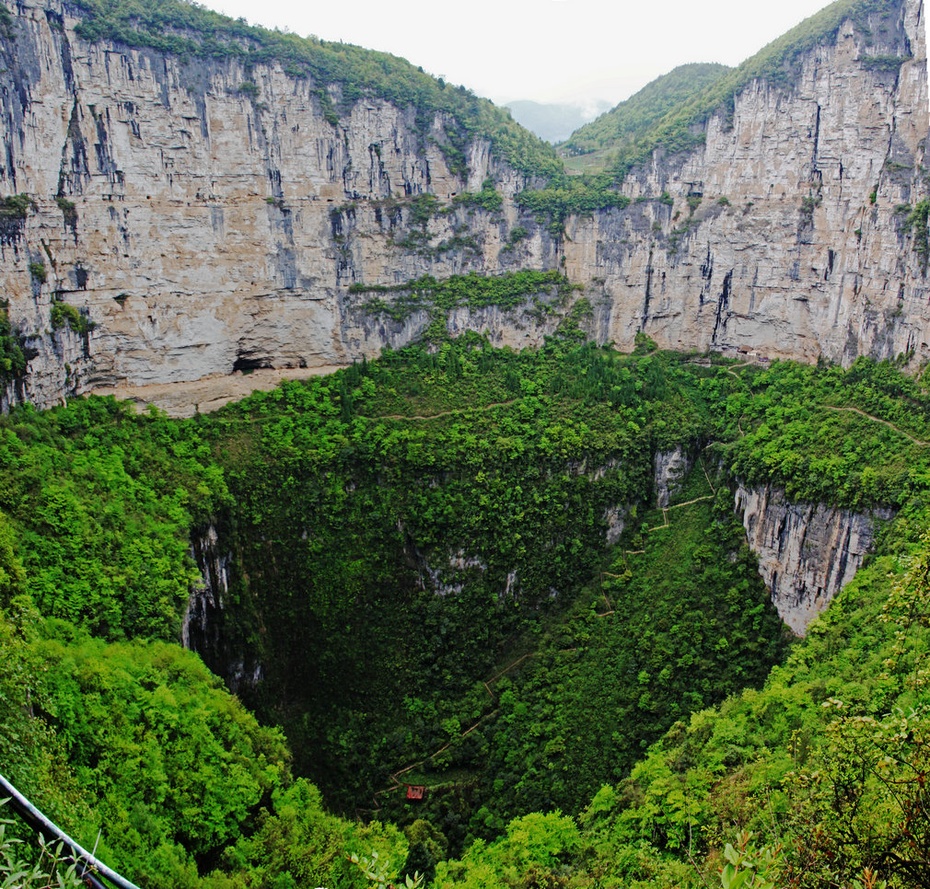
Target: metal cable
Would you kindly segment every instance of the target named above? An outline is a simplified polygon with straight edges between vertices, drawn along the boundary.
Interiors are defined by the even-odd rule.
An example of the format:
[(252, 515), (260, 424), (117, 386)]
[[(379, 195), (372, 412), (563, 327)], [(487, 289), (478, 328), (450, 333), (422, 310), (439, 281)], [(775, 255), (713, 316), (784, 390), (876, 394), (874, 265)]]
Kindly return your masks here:
[(0, 796), (9, 797), (12, 809), (34, 830), (39, 833), (49, 842), (59, 842), (68, 848), (79, 865), (78, 869), (82, 879), (93, 889), (107, 889), (95, 876), (99, 874), (118, 889), (140, 889), (136, 885), (118, 874), (73, 840), (41, 812), (0, 773)]

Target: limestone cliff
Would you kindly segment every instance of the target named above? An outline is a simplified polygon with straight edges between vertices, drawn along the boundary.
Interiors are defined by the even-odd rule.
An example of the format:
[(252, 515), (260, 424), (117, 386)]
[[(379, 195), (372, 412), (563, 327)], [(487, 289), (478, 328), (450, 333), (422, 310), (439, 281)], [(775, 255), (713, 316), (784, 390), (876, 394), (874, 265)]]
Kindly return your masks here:
[(803, 635), (811, 621), (823, 611), (842, 587), (854, 577), (874, 542), (875, 519), (891, 517), (887, 512), (869, 514), (831, 508), (818, 504), (788, 502), (783, 491), (769, 486), (759, 489), (747, 489), (741, 486), (736, 493), (736, 507), (742, 515), (750, 547), (758, 555), (760, 573), (782, 620), (797, 634)]
[[(0, 285), (30, 360), (25, 381), (11, 392), (46, 406), (66, 395), (112, 386), (181, 383), (253, 369), (337, 366), (415, 339), (432, 321), (424, 311), (399, 320), (367, 311), (354, 283), (394, 285), (428, 274), (441, 278), (472, 271), (489, 275), (520, 269), (561, 269), (593, 305), (592, 335), (626, 349), (643, 329), (662, 346), (848, 362), (857, 355), (930, 357), (930, 311), (926, 281), (927, 246), (907, 228), (908, 210), (929, 194), (923, 163), (928, 124), (923, 6), (919, 0), (889, 0), (864, 27), (848, 21), (830, 41), (810, 48), (787, 85), (755, 79), (736, 96), (732, 107), (707, 119), (700, 148), (670, 157), (660, 149), (622, 184), (630, 206), (567, 219), (563, 236), (520, 209), (513, 197), (533, 183), (502, 161), (486, 139), (473, 137), (466, 148), (467, 174), (450, 170), (444, 117), (437, 113), (424, 126), (415, 109), (368, 95), (350, 101), (339, 89), (294, 76), (274, 61), (245, 65), (234, 57), (196, 58), (77, 36), (80, 8), (62, 0), (11, 0), (3, 27), (0, 84), (0, 198), (28, 195), (28, 208), (0, 213)], [(489, 330), (496, 343), (536, 344), (558, 324), (558, 314), (490, 308), (452, 313), (449, 327)], [(504, 200), (498, 209), (460, 200), (490, 178)], [(417, 195), (438, 199), (426, 216), (418, 212)]]
[(651, 165), (634, 171), (623, 188), (634, 201), (667, 192), (671, 206), (650, 202), (571, 227), (566, 253), (570, 273), (602, 277), (605, 301), (600, 338), (626, 344), (639, 326), (665, 347), (750, 352), (776, 357), (849, 362), (861, 353), (884, 359), (910, 352), (929, 354), (926, 255), (921, 259), (905, 224), (906, 208), (927, 196), (924, 150), (928, 130), (926, 56), (922, 3), (910, 0), (871, 22), (868, 30), (844, 23), (834, 42), (810, 50), (787, 88), (757, 79), (736, 96), (732, 113), (719, 113), (706, 123), (706, 145), (683, 157), (666, 159), (657, 151)]

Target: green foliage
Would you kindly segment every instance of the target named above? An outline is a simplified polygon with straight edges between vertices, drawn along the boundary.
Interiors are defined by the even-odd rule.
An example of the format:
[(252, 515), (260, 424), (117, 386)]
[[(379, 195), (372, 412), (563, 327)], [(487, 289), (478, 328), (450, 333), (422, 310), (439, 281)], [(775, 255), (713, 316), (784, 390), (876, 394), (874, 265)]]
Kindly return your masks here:
[(860, 62), (866, 69), (874, 71), (896, 73), (900, 70), (902, 64), (910, 60), (910, 56), (869, 55), (862, 58)]
[(25, 572), (21, 562), (14, 552), (15, 538), (14, 531), (6, 516), (0, 511), (0, 603), (8, 604), (24, 590)]
[(0, 37), (8, 39), (12, 39), (14, 35), (13, 22), (13, 17), (4, 3), (0, 3)]
[(195, 438), (185, 436), (179, 426), (154, 413), (136, 417), (131, 407), (108, 399), (74, 400), (68, 407), (40, 413), (24, 408), (0, 419), (0, 508), (6, 510), (14, 540), (14, 551), (28, 574), (25, 588), (45, 614), (68, 618), (109, 637), (133, 636), (175, 638), (190, 585), (197, 576), (188, 552), (190, 530), (195, 520), (204, 520), (227, 496), (221, 473), (207, 462), (208, 452)]
[[(0, 751), (5, 771), (25, 794), (80, 843), (141, 885), (189, 886), (198, 884), (196, 860), (238, 836), (261, 798), (288, 776), (288, 755), (278, 731), (261, 728), (195, 656), (173, 645), (129, 643), (109, 647), (61, 621), (44, 622), (24, 597), (13, 601), (10, 616), (0, 611), (0, 653), (5, 667), (0, 676)], [(47, 869), (47, 851), (39, 848), (38, 871)], [(17, 827), (19, 835), (31, 840), (30, 835)], [(29, 881), (4, 885), (33, 886)]]
[[(205, 861), (230, 840), (238, 838), (262, 798), (288, 777), (288, 754), (278, 731), (262, 728), (191, 653), (166, 643), (106, 645), (62, 621), (43, 621), (26, 597), (18, 596), (0, 614), (0, 756), (4, 773), (39, 807), (77, 841), (141, 885), (198, 886), (196, 856)], [(16, 826), (30, 875), (49, 869), (49, 855), (24, 828)], [(65, 882), (33, 883), (27, 875), (4, 886), (71, 885)], [(5, 849), (0, 850), (0, 880), (6, 875), (2, 865)], [(18, 579), (16, 588), (26, 587), (29, 579)]]
[[(709, 884), (902, 887), (928, 883), (929, 606), (930, 394), (893, 364), (858, 360), (849, 370), (779, 363), (763, 368), (662, 353), (643, 334), (641, 354), (626, 357), (578, 341), (578, 322), (590, 306), (578, 300), (574, 319), (540, 351), (493, 350), (477, 335), (387, 354), (326, 378), (291, 383), (193, 421), (172, 421), (103, 399), (78, 400), (52, 411), (17, 410), (0, 422), (0, 758), (53, 817), (74, 819), (77, 838), (91, 846), (102, 823), (105, 858), (146, 884), (235, 889), (326, 885), (361, 889), (435, 869), (436, 885), (605, 887)], [(732, 480), (785, 487), (791, 498), (863, 510), (892, 506), (899, 515), (878, 531), (878, 552), (789, 654), (732, 511)], [(281, 735), (259, 727), (193, 656), (165, 642), (123, 642), (126, 635), (174, 639), (194, 571), (187, 553), (189, 535), (212, 520), (231, 559), (228, 590), (215, 627), (223, 645), (205, 654), (221, 669), (238, 671), (241, 693), (267, 721), (285, 725), (299, 773), (317, 778), (329, 803), (347, 811), (372, 806), (408, 828), (350, 822), (324, 812), (321, 793), (303, 779), (291, 784)], [(651, 509), (654, 455), (680, 446), (699, 460), (667, 510)], [(421, 284), (442, 309), (503, 294), (466, 278)], [(109, 645), (60, 620), (42, 621), (24, 593), (42, 609), (117, 641)], [(427, 785), (426, 800), (406, 802), (405, 781)], [(532, 282), (512, 279), (513, 299)], [(732, 843), (737, 830), (759, 838)]]
[(723, 488), (716, 507), (702, 468), (696, 468), (681, 501), (703, 500), (667, 510), (645, 513), (622, 539), (595, 585), (588, 588), (570, 622), (555, 628), (509, 690), (500, 695), (490, 754), (497, 778), (497, 792), (484, 811), (496, 815), (555, 807), (578, 812), (605, 780), (625, 777), (650, 743), (658, 739), (677, 719), (720, 700), (743, 686), (760, 686), (772, 665), (785, 655), (785, 638), (744, 541), (742, 527), (732, 514), (732, 495)]
[(634, 341), (634, 354), (639, 355), (645, 355), (657, 351), (658, 347), (657, 343), (643, 331), (639, 331), (635, 334)]
[(413, 198), (409, 204), (409, 213), (408, 218), (410, 226), (425, 229), (429, 222), (439, 209), (439, 200), (433, 193), (422, 193)]
[(0, 199), (0, 220), (24, 220), (27, 216), (30, 210), (35, 207), (35, 202), (26, 194), (16, 194)]
[(305, 780), (297, 780), (291, 787), (276, 790), (272, 797), (272, 809), (265, 809), (260, 813), (255, 832), (243, 837), (223, 855), (220, 868), (205, 881), (206, 889), (255, 889), (268, 886), (294, 887), (315, 886), (330, 886), (342, 889), (373, 889), (396, 877), (396, 870), (390, 866), (390, 861), (403, 861), (407, 842), (395, 827), (374, 822), (365, 825), (355, 824), (325, 812), (319, 791)]
[[(335, 378), (287, 387), (204, 421), (208, 427), (242, 439), (229, 453), (248, 456), (227, 463), (227, 477), (240, 507), (236, 530), (249, 587), (236, 591), (241, 607), (227, 614), (227, 633), (255, 645), (249, 626), (260, 622), (268, 629), (255, 656), (270, 666), (265, 693), (277, 697), (282, 682), (290, 686), (288, 709), (273, 711), (298, 741), (302, 764), (331, 796), (349, 805), (369, 782), (386, 779), (388, 766), (440, 747), (441, 721), (455, 716), (464, 730), (486, 699), (471, 693), (476, 680), (489, 673), (524, 628), (552, 609), (552, 588), (569, 597), (592, 569), (603, 546), (605, 506), (642, 488), (649, 471), (648, 446), (623, 404), (637, 403), (637, 371), (614, 369), (608, 355), (597, 350), (570, 355), (511, 355), (452, 341), (433, 354), (415, 349)], [(602, 465), (612, 459), (620, 462), (600, 479), (564, 470), (567, 461)], [(259, 437), (250, 418), (253, 410), (266, 417)], [(292, 634), (297, 627), (310, 636), (299, 644)], [(602, 391), (609, 400), (599, 405), (593, 399)], [(451, 590), (437, 597), (434, 583)]]
[(6, 383), (23, 376), (26, 368), (27, 360), (20, 338), (14, 335), (10, 324), (7, 305), (0, 301), (0, 383)]
[(65, 225), (73, 229), (76, 225), (77, 221), (77, 212), (75, 203), (60, 195), (55, 198), (57, 205), (61, 211)]
[(287, 754), (281, 736), (273, 730), (262, 729), (195, 656), (169, 643), (129, 643), (110, 645), (83, 635), (67, 624), (52, 623), (45, 629), (46, 638), (34, 642), (36, 658), (46, 666), (42, 679), (46, 716), (65, 748), (80, 785), (88, 792), (104, 832), (97, 851), (118, 870), (135, 874), (140, 884), (160, 884), (168, 860), (181, 874), (193, 872), (193, 856), (202, 855), (235, 839), (252, 808), (287, 774)]
[(551, 234), (557, 237), (563, 233), (564, 223), (569, 215), (589, 215), (598, 210), (626, 208), (630, 202), (629, 198), (619, 193), (613, 180), (607, 176), (554, 177), (544, 189), (525, 189), (516, 196), (517, 205), (527, 212), (533, 213), (538, 220), (547, 224)]
[[(6, 889), (71, 889), (78, 889), (85, 884), (78, 876), (76, 865), (63, 854), (60, 846), (54, 848), (42, 842), (38, 861), (33, 862), (22, 857), (23, 841), (10, 833), (10, 829), (15, 824), (11, 819), (0, 818), (0, 885)], [(4, 811), (2, 807), (5, 801), (0, 801), (0, 812)]]
[(75, 784), (67, 766), (64, 750), (53, 732), (37, 711), (44, 701), (40, 678), (45, 668), (30, 645), (39, 616), (27, 598), (17, 595), (24, 585), (24, 574), (21, 564), (12, 560), (5, 544), (0, 556), (4, 562), (5, 586), (0, 613), (0, 656), (4, 662), (0, 675), (0, 760), (3, 764), (3, 772), (20, 790), (41, 803), (42, 809), (51, 817), (83, 815), (87, 812), (76, 791)]
[[(453, 309), (462, 306), (478, 309), (494, 305), (504, 310), (514, 310), (532, 301), (537, 310), (548, 311), (550, 303), (545, 300), (554, 293), (563, 302), (574, 289), (567, 279), (557, 271), (539, 272), (530, 269), (496, 276), (486, 276), (475, 273), (438, 280), (428, 275), (409, 283), (391, 286), (352, 284), (348, 292), (357, 294), (372, 293), (379, 295), (367, 301), (365, 308), (368, 312), (386, 315), (395, 321), (401, 322), (417, 311), (426, 310), (434, 322), (443, 321)], [(392, 294), (391, 300), (385, 300), (381, 295)]]
[[(421, 809), (456, 847), (470, 830), (485, 833), (546, 797), (576, 811), (599, 784), (601, 768), (622, 773), (632, 762), (643, 731), (654, 737), (677, 716), (748, 680), (758, 682), (780, 646), (771, 609), (763, 610), (754, 567), (733, 544), (734, 526), (721, 524), (703, 544), (712, 548), (698, 565), (679, 553), (652, 552), (628, 594), (636, 602), (667, 595), (673, 619), (639, 652), (626, 647), (641, 631), (636, 619), (597, 619), (591, 608), (604, 591), (590, 586), (601, 569), (620, 574), (605, 559), (607, 510), (648, 497), (652, 449), (700, 440), (711, 428), (698, 372), (664, 354), (629, 360), (561, 336), (540, 353), (493, 352), (474, 339), (441, 343), (434, 353), (413, 348), (326, 380), (290, 385), (200, 421), (216, 439), (238, 507), (236, 525), (223, 528), (240, 556), (240, 575), (223, 618), (228, 643), (266, 671), (261, 687), (241, 692), (270, 719), (283, 722), (298, 753), (298, 765), (340, 807), (364, 805), (373, 788), (389, 787), (392, 772), (417, 761), (423, 782), (436, 788)], [(643, 688), (634, 677), (636, 707), (627, 720), (630, 734), (597, 736), (581, 692), (634, 660), (663, 660), (675, 627), (694, 623), (692, 669), (663, 676), (664, 662), (655, 667), (656, 688)], [(560, 655), (576, 637), (616, 648), (615, 663)], [(548, 791), (535, 782), (544, 748), (538, 724), (553, 725), (552, 774)], [(481, 683), (529, 652), (508, 696)], [(386, 793), (378, 799), (384, 813), (401, 818), (402, 795)], [(597, 755), (577, 743), (573, 724), (596, 738)], [(654, 575), (667, 560), (684, 566), (664, 583)], [(614, 698), (628, 707), (626, 678), (618, 678)], [(678, 539), (685, 552), (695, 541), (690, 531)], [(688, 526), (696, 530), (704, 515), (698, 506)], [(496, 781), (508, 789), (490, 796)], [(649, 539), (673, 545), (658, 532)], [(724, 634), (730, 649), (716, 647)]]
[(812, 227), (815, 210), (822, 202), (822, 197), (818, 194), (816, 195), (810, 195), (803, 197), (800, 210), (800, 219), (802, 227)]
[(919, 258), (923, 270), (926, 274), (928, 262), (930, 258), (930, 199), (924, 199), (916, 204), (912, 210), (908, 213), (904, 221), (904, 228), (913, 234), (913, 247)]
[[(396, 871), (388, 861), (381, 861), (377, 852), (372, 852), (370, 857), (353, 853), (349, 856), (349, 860), (356, 865), (371, 885), (371, 889), (395, 889), (393, 881), (396, 877)], [(405, 876), (404, 889), (421, 889), (424, 883), (423, 876), (416, 872), (412, 877), (409, 873)]]
[(907, 887), (925, 884), (930, 859), (925, 851), (930, 825), (926, 807), (927, 737), (926, 652), (930, 637), (927, 615), (928, 538), (921, 538), (916, 560), (904, 555), (915, 546), (913, 525), (926, 526), (926, 507), (902, 517), (883, 538), (880, 555), (851, 582), (793, 651), (784, 666), (775, 668), (761, 691), (747, 691), (726, 701), (718, 710), (700, 712), (675, 726), (611, 794), (600, 794), (584, 818), (587, 839), (602, 857), (617, 861), (648, 842), (653, 866), (671, 859), (704, 861), (706, 869), (720, 871), (719, 855), (735, 829), (753, 831), (760, 839), (755, 849), (741, 843), (725, 856), (732, 885), (745, 872), (744, 886), (751, 880), (811, 889), (826, 885)]
[(556, 886), (565, 885), (562, 881), (563, 866), (577, 851), (580, 845), (579, 831), (572, 819), (557, 812), (546, 814), (534, 813), (512, 821), (507, 828), (506, 836), (488, 846), (482, 840), (474, 843), (461, 861), (444, 863), (439, 866), (433, 886), (437, 889), (450, 889), (455, 886), (465, 889), (529, 889), (536, 886)]
[(47, 271), (43, 262), (29, 262), (29, 271), (33, 280), (40, 284), (47, 282)]
[(902, 507), (915, 490), (922, 489), (927, 481), (926, 444), (930, 439), (930, 398), (923, 389), (888, 363), (877, 364), (860, 358), (847, 372), (836, 368), (819, 369), (790, 364), (776, 364), (769, 370), (751, 374), (748, 388), (731, 399), (729, 424), (738, 426), (737, 439), (726, 449), (732, 472), (749, 483), (773, 481), (783, 486), (791, 499), (828, 503), (860, 509), (878, 505)]
[(576, 131), (562, 147), (562, 151), (575, 155), (607, 150), (624, 154), (634, 150), (637, 143), (656, 123), (682, 103), (720, 78), (732, 69), (720, 64), (690, 64), (680, 66), (653, 81), (610, 111)]
[(33, 200), (27, 194), (16, 194), (0, 199), (0, 244), (16, 242), (22, 234), (26, 219), (30, 211), (35, 205)]
[(510, 232), (506, 242), (502, 249), (505, 250), (511, 250), (521, 241), (529, 237), (529, 232), (526, 227), (518, 225), (513, 227)]
[(493, 180), (489, 180), (484, 183), (480, 192), (467, 192), (456, 196), (455, 203), (462, 206), (479, 208), (489, 213), (495, 213), (500, 211), (503, 205), (503, 197), (495, 188)]
[[(88, 316), (75, 307), (62, 301), (56, 301), (51, 304), (50, 319), (53, 330), (57, 330), (66, 327), (80, 335), (85, 335), (94, 328), (94, 324)], [(42, 271), (44, 275), (44, 265)]]
[(737, 840), (737, 847), (727, 842), (724, 851), (725, 864), (720, 875), (721, 889), (775, 889), (775, 881), (769, 878), (777, 852), (769, 847), (757, 848), (751, 841), (753, 836), (748, 831), (740, 834)]

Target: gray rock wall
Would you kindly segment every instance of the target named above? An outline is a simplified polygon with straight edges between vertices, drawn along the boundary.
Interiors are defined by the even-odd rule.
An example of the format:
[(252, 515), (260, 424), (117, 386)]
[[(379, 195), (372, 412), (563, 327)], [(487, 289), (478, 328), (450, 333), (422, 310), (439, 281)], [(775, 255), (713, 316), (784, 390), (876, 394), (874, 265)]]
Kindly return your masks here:
[[(248, 369), (336, 366), (411, 341), (427, 326), (424, 316), (399, 324), (363, 311), (366, 296), (350, 292), (352, 283), (396, 284), (422, 276), (561, 268), (593, 304), (592, 336), (627, 350), (641, 328), (665, 347), (849, 362), (862, 353), (882, 358), (913, 352), (916, 361), (930, 358), (930, 309), (925, 268), (898, 209), (928, 197), (924, 152), (928, 130), (926, 52), (921, 0), (902, 0), (864, 31), (845, 24), (835, 42), (809, 51), (793, 84), (752, 81), (735, 99), (733, 112), (707, 120), (704, 145), (689, 154), (666, 158), (661, 150), (623, 184), (631, 207), (568, 220), (564, 239), (518, 211), (512, 196), (528, 185), (479, 140), (470, 145), (467, 181), (452, 176), (442, 155), (443, 118), (419, 133), (413, 112), (373, 98), (358, 101), (335, 126), (324, 118), (315, 84), (289, 77), (275, 64), (244, 70), (235, 60), (193, 60), (77, 38), (75, 10), (60, 0), (16, 0), (12, 39), (0, 38), (0, 196), (27, 193), (36, 204), (25, 219), (0, 231), (0, 285), (12, 323), (34, 355), (19, 395), (40, 405), (103, 387), (179, 384)], [(499, 345), (535, 345), (552, 329), (558, 317), (499, 311), (458, 313), (448, 322), (453, 329), (489, 329)], [(490, 174), (505, 197), (500, 213), (465, 208), (452, 200), (465, 189), (477, 190)], [(51, 324), (53, 300), (73, 305), (93, 326), (85, 336)], [(434, 193), (442, 209), (422, 231), (411, 221), (410, 197)], [(515, 226), (526, 228), (528, 237), (507, 246)], [(38, 261), (47, 267), (43, 284), (29, 270)]]
[(760, 573), (782, 620), (798, 635), (804, 635), (811, 621), (825, 609), (833, 598), (855, 575), (874, 543), (874, 525), (877, 518), (890, 518), (888, 513), (865, 514), (836, 509), (817, 504), (788, 502), (783, 491), (769, 486), (756, 490), (739, 486), (736, 496), (736, 508), (742, 515), (750, 547), (758, 556)]
[[(627, 348), (641, 328), (665, 348), (757, 353), (771, 357), (850, 362), (863, 353), (883, 360), (911, 351), (924, 356), (930, 351), (927, 275), (898, 209), (926, 198), (925, 148), (928, 131), (926, 50), (922, 2), (908, 0), (890, 17), (874, 21), (867, 33), (847, 22), (832, 45), (813, 49), (803, 60), (797, 80), (787, 87), (754, 80), (737, 96), (732, 116), (718, 115), (707, 121), (705, 146), (684, 157), (667, 158), (657, 151), (652, 164), (633, 172), (623, 189), (636, 202), (628, 210), (598, 215), (594, 220), (572, 220), (565, 249), (566, 267), (573, 279), (599, 282), (604, 305), (599, 336)], [(653, 200), (665, 191), (673, 202), (671, 207)], [(906, 60), (886, 68), (888, 58)]]

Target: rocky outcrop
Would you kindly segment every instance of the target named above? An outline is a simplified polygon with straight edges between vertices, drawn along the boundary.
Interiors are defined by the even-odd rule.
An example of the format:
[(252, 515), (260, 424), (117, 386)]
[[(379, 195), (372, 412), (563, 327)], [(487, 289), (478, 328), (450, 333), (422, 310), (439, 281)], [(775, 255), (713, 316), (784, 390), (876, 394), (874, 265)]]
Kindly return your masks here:
[(656, 507), (664, 509), (668, 507), (671, 499), (680, 493), (684, 479), (689, 472), (693, 464), (693, 458), (685, 452), (683, 448), (679, 447), (671, 451), (657, 451), (654, 457), (654, 485), (656, 493)]
[[(846, 22), (834, 40), (806, 52), (790, 83), (752, 80), (731, 106), (704, 123), (704, 143), (691, 153), (667, 156), (660, 150), (622, 185), (631, 206), (568, 219), (563, 238), (517, 208), (513, 195), (528, 185), (479, 138), (470, 143), (466, 178), (452, 174), (442, 151), (443, 120), (417, 121), (414, 110), (369, 97), (346, 106), (336, 123), (322, 106), (319, 85), (290, 76), (275, 62), (245, 68), (236, 59), (193, 59), (106, 42), (88, 43), (74, 33), (79, 11), (63, 0), (15, 0), (9, 37), (0, 37), (4, 66), (0, 78), (0, 198), (23, 193), (33, 201), (27, 212), (0, 225), (0, 287), (9, 301), (9, 317), (33, 357), (19, 392), (41, 406), (67, 395), (106, 387), (178, 384), (255, 368), (333, 367), (416, 339), (432, 320), (421, 311), (400, 322), (372, 313), (352, 284), (397, 284), (423, 276), (560, 268), (593, 305), (592, 336), (626, 349), (641, 329), (664, 347), (848, 362), (857, 356), (930, 358), (930, 310), (925, 269), (927, 249), (906, 225), (907, 211), (930, 193), (922, 171), (928, 123), (923, 3), (915, 0), (887, 3), (864, 28)], [(447, 320), (451, 329), (490, 329), (499, 345), (539, 344), (559, 315), (527, 310), (460, 310)], [(493, 211), (456, 200), (491, 177), (504, 203)], [(427, 192), (439, 201), (426, 222), (414, 215), (412, 199)], [(56, 303), (72, 307), (72, 315), (53, 314)]]
[(219, 624), (217, 617), (224, 608), (229, 589), (231, 557), (221, 547), (216, 527), (212, 525), (192, 536), (191, 555), (199, 569), (201, 582), (191, 588), (187, 607), (182, 621), (181, 640), (183, 647), (202, 653), (217, 646), (216, 629)]
[[(233, 693), (242, 694), (252, 691), (260, 685), (265, 675), (264, 666), (255, 653), (255, 646), (243, 637), (237, 620), (241, 621), (241, 612), (250, 606), (244, 605), (241, 593), (231, 593), (234, 583), (235, 561), (227, 543), (215, 523), (192, 534), (191, 555), (199, 569), (200, 582), (191, 587), (187, 609), (183, 617), (181, 631), (181, 644), (200, 655), (217, 674), (221, 675)], [(256, 616), (254, 627), (260, 625), (260, 619)], [(232, 624), (227, 623), (232, 613)]]
[[(633, 172), (624, 189), (633, 200), (648, 199), (627, 211), (599, 215), (593, 228), (576, 220), (566, 250), (567, 268), (583, 279), (589, 271), (602, 277), (605, 307), (599, 335), (625, 345), (640, 327), (664, 347), (759, 353), (772, 357), (849, 362), (861, 353), (884, 359), (911, 352), (928, 354), (927, 268), (904, 224), (907, 208), (928, 195), (922, 178), (928, 125), (925, 40), (922, 3), (908, 0), (865, 32), (847, 22), (833, 43), (810, 51), (789, 87), (754, 80), (736, 98), (732, 114), (718, 114), (707, 123), (705, 146), (677, 162), (656, 154), (652, 165)], [(664, 191), (670, 197), (668, 206), (649, 200)]]
[(874, 542), (875, 519), (890, 519), (890, 513), (857, 513), (809, 503), (790, 503), (782, 490), (768, 486), (755, 490), (739, 486), (736, 496), (736, 508), (742, 515), (750, 547), (758, 556), (760, 573), (782, 620), (798, 635), (803, 635), (811, 621), (824, 610), (839, 590), (854, 577)]
[[(481, 558), (466, 555), (463, 550), (451, 554), (436, 567), (432, 566), (421, 554), (417, 553), (417, 560), (421, 568), (421, 586), (432, 591), (438, 596), (443, 598), (461, 593), (470, 579), (487, 573), (487, 565)], [(508, 577), (508, 582), (502, 596), (510, 595), (512, 583)]]

